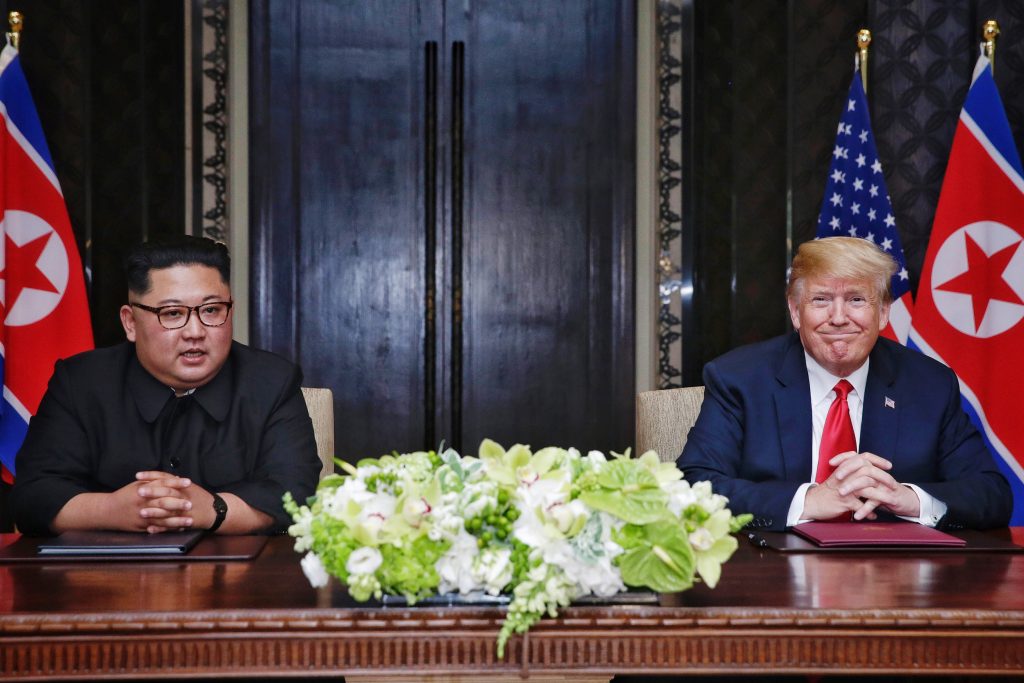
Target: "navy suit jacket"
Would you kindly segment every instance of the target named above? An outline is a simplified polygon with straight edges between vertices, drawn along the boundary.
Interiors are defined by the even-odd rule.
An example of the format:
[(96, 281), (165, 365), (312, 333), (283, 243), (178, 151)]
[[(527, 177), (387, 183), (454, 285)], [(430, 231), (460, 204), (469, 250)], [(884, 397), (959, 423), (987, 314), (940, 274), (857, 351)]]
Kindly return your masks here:
[[(734, 350), (707, 364), (704, 371), (705, 396), (698, 420), (691, 430), (678, 464), (688, 481), (711, 480), (715, 492), (728, 497), (733, 513), (753, 513), (753, 527), (784, 529), (789, 508), (798, 486), (811, 480), (812, 427), (809, 383), (803, 347), (796, 332)], [(936, 360), (880, 337), (870, 355), (858, 450), (879, 455), (894, 463), (890, 473), (898, 482), (915, 484), (949, 506), (939, 528), (989, 528), (1007, 525), (1013, 505), (1010, 489), (980, 436), (961, 407), (958, 383), (954, 373)]]

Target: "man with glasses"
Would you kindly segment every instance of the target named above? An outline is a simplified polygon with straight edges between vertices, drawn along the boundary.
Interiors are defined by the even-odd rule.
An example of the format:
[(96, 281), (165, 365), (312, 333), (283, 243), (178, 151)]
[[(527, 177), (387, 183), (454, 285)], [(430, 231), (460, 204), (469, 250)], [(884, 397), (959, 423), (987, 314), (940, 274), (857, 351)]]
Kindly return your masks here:
[(142, 244), (127, 256), (128, 301), (119, 312), (128, 342), (116, 346), (87, 352), (58, 363), (16, 461), (18, 475), (12, 493), (12, 509), (19, 531), (40, 534), (86, 529), (132, 530), (153, 533), (182, 529), (206, 529), (223, 533), (279, 532), (291, 522), (281, 503), (287, 490), (300, 502), (313, 493), (321, 466), (301, 389), (301, 370), (283, 358), (232, 341), (230, 262), (226, 247), (206, 238), (184, 237), (171, 242)]

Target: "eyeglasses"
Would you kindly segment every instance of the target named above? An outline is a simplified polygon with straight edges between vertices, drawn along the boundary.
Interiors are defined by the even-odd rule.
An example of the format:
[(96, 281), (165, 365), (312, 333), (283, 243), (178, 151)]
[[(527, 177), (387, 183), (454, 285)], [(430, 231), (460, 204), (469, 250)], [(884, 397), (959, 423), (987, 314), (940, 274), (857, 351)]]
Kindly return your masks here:
[(156, 314), (159, 322), (163, 328), (171, 330), (181, 328), (188, 324), (192, 311), (196, 312), (199, 320), (204, 326), (211, 327), (221, 326), (226, 323), (233, 301), (208, 302), (192, 307), (181, 305), (172, 305), (157, 307), (153, 307), (131, 301), (131, 306)]

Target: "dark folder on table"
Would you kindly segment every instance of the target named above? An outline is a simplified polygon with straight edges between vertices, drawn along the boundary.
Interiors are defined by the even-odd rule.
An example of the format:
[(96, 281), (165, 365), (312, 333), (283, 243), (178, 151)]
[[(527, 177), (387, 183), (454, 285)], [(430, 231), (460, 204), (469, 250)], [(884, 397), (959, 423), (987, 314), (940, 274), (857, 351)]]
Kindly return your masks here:
[(201, 529), (183, 532), (171, 532), (157, 534), (122, 532), (67, 531), (54, 538), (40, 541), (37, 554), (46, 556), (113, 555), (184, 555), (195, 546), (205, 533)]
[(807, 522), (792, 527), (792, 531), (820, 547), (828, 548), (837, 547), (870, 547), (889, 546), (912, 547), (922, 546), (937, 547), (962, 547), (966, 545), (965, 540), (930, 527), (908, 522)]

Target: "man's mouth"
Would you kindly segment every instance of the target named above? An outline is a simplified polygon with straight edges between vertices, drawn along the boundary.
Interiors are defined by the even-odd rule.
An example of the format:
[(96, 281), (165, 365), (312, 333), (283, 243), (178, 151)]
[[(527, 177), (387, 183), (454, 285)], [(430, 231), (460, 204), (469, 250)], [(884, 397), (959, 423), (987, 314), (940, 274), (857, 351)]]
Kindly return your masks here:
[(181, 353), (181, 355), (187, 359), (196, 359), (200, 358), (205, 355), (205, 352), (201, 350), (191, 349)]

